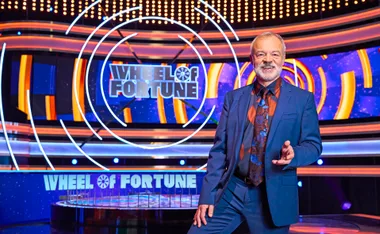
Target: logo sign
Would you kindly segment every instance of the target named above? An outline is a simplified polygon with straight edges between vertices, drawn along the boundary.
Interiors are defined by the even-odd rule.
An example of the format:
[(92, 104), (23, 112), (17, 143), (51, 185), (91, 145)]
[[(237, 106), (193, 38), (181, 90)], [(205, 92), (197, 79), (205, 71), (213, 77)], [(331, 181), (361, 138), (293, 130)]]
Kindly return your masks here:
[(198, 82), (197, 80), (199, 72), (197, 67), (188, 68), (183, 66), (177, 68), (172, 76), (172, 66), (135, 65), (123, 64), (122, 65), (116, 64), (110, 64), (110, 68), (113, 79), (110, 82), (109, 97), (116, 98), (121, 91), (125, 97), (130, 98), (134, 97), (139, 98), (157, 98), (158, 93), (164, 98), (189, 99), (198, 99)]
[(113, 189), (117, 190), (124, 189), (162, 189), (195, 189), (200, 187), (200, 184), (203, 178), (203, 174), (191, 173), (161, 173), (129, 173), (107, 174), (103, 174), (99, 175), (95, 173), (93, 174), (47, 174), (43, 175), (43, 179), (45, 187), (45, 191), (78, 190), (96, 190)]

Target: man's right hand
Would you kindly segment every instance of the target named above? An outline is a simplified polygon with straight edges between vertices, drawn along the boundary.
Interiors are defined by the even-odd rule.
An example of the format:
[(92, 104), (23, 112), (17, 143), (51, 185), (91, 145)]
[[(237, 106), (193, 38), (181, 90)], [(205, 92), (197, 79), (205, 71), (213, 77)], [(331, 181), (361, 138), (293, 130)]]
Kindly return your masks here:
[(194, 225), (198, 225), (198, 227), (202, 227), (201, 226), (202, 221), (204, 225), (207, 225), (206, 218), (205, 216), (208, 209), (208, 216), (211, 217), (212, 217), (214, 210), (214, 205), (199, 205), (194, 217)]

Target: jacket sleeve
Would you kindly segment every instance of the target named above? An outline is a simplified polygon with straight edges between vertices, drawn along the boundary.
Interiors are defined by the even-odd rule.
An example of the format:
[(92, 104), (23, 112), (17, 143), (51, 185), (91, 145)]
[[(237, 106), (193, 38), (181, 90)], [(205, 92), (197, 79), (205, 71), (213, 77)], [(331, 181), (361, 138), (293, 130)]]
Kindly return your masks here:
[(218, 126), (217, 126), (214, 140), (214, 144), (210, 150), (208, 159), (207, 164), (207, 170), (206, 174), (203, 179), (202, 187), (199, 200), (199, 204), (206, 204), (213, 205), (215, 201), (215, 197), (218, 185), (225, 169), (226, 155), (226, 139), (227, 121), (229, 113), (230, 104), (229, 93), (225, 95), (224, 101), (223, 108)]
[(314, 94), (310, 93), (305, 106), (302, 117), (301, 122), (301, 136), (298, 145), (293, 146), (294, 152), (294, 157), (290, 163), (283, 168), (283, 170), (294, 169), (298, 167), (305, 166), (309, 165), (317, 161), (321, 154), (323, 149), (322, 144), (318, 119), (318, 116), (314, 99)]

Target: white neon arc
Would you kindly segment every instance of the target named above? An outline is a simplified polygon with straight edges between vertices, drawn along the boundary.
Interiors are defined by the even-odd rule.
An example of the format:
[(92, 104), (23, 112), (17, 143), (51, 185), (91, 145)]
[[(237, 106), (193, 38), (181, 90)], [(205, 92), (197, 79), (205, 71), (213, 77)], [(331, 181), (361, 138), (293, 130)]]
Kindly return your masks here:
[(213, 23), (217, 29), (221, 32), (229, 46), (233, 55), (238, 74), (238, 79), (239, 89), (241, 86), (241, 79), (240, 68), (239, 66), (237, 57), (235, 52), (228, 38), (224, 32), (218, 25), (214, 20), (201, 10), (200, 9), (195, 7), (196, 12), (197, 11)]
[(42, 146), (40, 142), (38, 134), (34, 123), (32, 111), (30, 101), (30, 92), (31, 91), (27, 90), (27, 95), (28, 109), (30, 118), (30, 122), (32, 127), (35, 138), (39, 148), (43, 155), (46, 161), (49, 165), (54, 172), (55, 170), (55, 169), (53, 165), (51, 163)]
[(82, 150), (77, 144), (68, 131), (63, 121), (62, 120), (61, 118), (60, 121), (61, 125), (65, 132), (68, 137), (72, 143), (78, 150), (79, 151), (88, 159), (93, 163), (103, 169), (109, 171), (109, 169), (100, 164), (93, 159)]
[[(169, 21), (175, 23), (191, 32), (200, 39), (211, 54), (213, 54), (211, 50), (201, 36), (200, 36), (195, 32), (185, 25), (181, 23), (174, 20), (156, 16), (152, 16), (148, 17), (142, 17), (131, 20), (123, 23), (112, 29), (99, 41), (97, 45), (92, 52), (91, 57), (88, 63), (91, 64), (94, 53), (105, 39), (109, 35), (118, 28), (130, 23), (138, 20), (149, 19), (154, 19), (158, 20)], [(108, 103), (104, 96), (103, 81), (104, 63), (102, 67), (100, 85), (101, 83), (101, 91), (103, 99), (108, 109), (113, 117), (120, 123), (125, 127), (127, 125), (121, 121), (114, 113), (109, 107)], [(206, 92), (203, 98), (201, 104), (196, 113), (188, 122), (183, 125), (183, 129), (189, 124), (190, 124), (199, 113), (203, 106), (206, 98)], [(204, 74), (207, 74), (202, 58), (196, 50), (195, 47), (190, 44), (190, 45), (196, 53), (200, 59), (204, 69)], [(86, 71), (86, 89), (87, 97), (89, 98), (88, 89), (88, 78), (89, 64)], [(205, 79), (205, 90), (207, 90), (208, 81), (206, 76)], [(112, 53), (115, 47), (107, 54), (107, 59), (110, 53)], [(97, 114), (93, 110), (95, 117)], [(114, 18), (114, 14), (110, 19)], [(89, 99), (89, 104), (92, 105)], [(240, 86), (240, 79), (239, 84)]]
[(239, 41), (239, 38), (232, 27), (224, 17), (216, 10), (210, 5), (202, 0), (198, 0), (202, 3), (209, 8), (216, 14), (218, 15), (231, 31), (234, 35), (237, 41)]
[[(78, 69), (79, 65), (79, 61), (82, 55), (85, 48), (92, 37), (102, 26), (112, 19), (113, 18), (110, 18), (105, 21), (104, 21), (97, 27), (96, 27), (88, 37), (82, 47), (79, 54), (78, 55), (77, 61), (75, 65), (74, 76), (74, 92), (75, 100), (79, 110), (80, 114), (84, 120), (84, 121), (88, 127), (96, 137), (100, 140), (102, 140), (102, 137), (95, 131), (87, 120), (80, 106), (77, 91), (77, 81), (76, 83)], [(115, 14), (111, 17), (116, 17), (121, 14), (126, 13), (130, 11), (136, 10), (142, 8), (140, 7), (136, 7), (132, 8), (129, 8), (125, 10), (121, 11), (116, 14)], [(91, 63), (88, 63), (87, 69), (88, 68), (89, 68)], [(86, 85), (86, 89), (88, 88)]]
[[(212, 56), (212, 52), (205, 41), (194, 31), (185, 25), (181, 23), (174, 20), (156, 16), (149, 16), (147, 17), (141, 17), (130, 20), (120, 24), (117, 26), (111, 29), (108, 33), (104, 35), (93, 50), (90, 58), (88, 62), (86, 71), (85, 80), (85, 85), (86, 93), (89, 105), (97, 120), (100, 122), (98, 117), (92, 105), (89, 94), (88, 89), (88, 75), (91, 63), (95, 53), (100, 46), (103, 41), (114, 31), (123, 26), (138, 20), (151, 19), (161, 20), (165, 21), (169, 21), (179, 25), (191, 32), (201, 40), (204, 44), (207, 49)], [(85, 42), (78, 56), (78, 61), (81, 57), (84, 49), (88, 43), (91, 38), (102, 25), (116, 17), (120, 14), (130, 10), (135, 9), (134, 7), (129, 9), (125, 10), (113, 15), (97, 27), (90, 35)], [(79, 106), (79, 99), (78, 101), (77, 96), (76, 82), (74, 82), (74, 91), (77, 103)], [(107, 107), (108, 109), (114, 117), (116, 116), (110, 108)], [(75, 80), (78, 66), (78, 62), (77, 62), (75, 72)], [(82, 113), (80, 107), (79, 109), (81, 114), (83, 118), (87, 121)], [(95, 133), (94, 132), (90, 124), (86, 125)], [(117, 118), (116, 119), (119, 123), (123, 122)], [(121, 124), (125, 127), (126, 125), (125, 123)], [(100, 92), (104, 93), (103, 90)], [(108, 104), (106, 101), (106, 105)], [(102, 80), (101, 83), (102, 85)]]
[(21, 170), (19, 168), (15, 157), (9, 140), (5, 122), (4, 117), (3, 103), (2, 96), (2, 73), (3, 69), (4, 57), (6, 47), (6, 43), (3, 43), (0, 59), (0, 114), (3, 131), (3, 132), (6, 142), (8, 149), (14, 165), (17, 171)]
[(194, 120), (197, 115), (198, 115), (202, 108), (204, 104), (206, 97), (207, 90), (208, 86), (207, 71), (203, 60), (196, 48), (186, 39), (180, 35), (178, 35), (179, 38), (183, 40), (186, 44), (190, 46), (197, 55), (202, 65), (203, 71), (204, 69), (205, 81), (205, 89), (203, 98), (200, 106), (197, 110), (196, 112), (190, 120), (182, 126), (184, 128)]
[(90, 9), (97, 4), (103, 0), (98, 0), (96, 1), (83, 10), (73, 21), (67, 30), (65, 34), (67, 35), (78, 20)]
[(205, 168), (206, 166), (207, 168), (207, 163), (202, 166), (196, 169), (196, 171), (199, 171)]
[(295, 86), (298, 87), (297, 71), (296, 61), (297, 60), (293, 59), (293, 64), (295, 75)]
[[(106, 38), (110, 34), (117, 29), (129, 23), (140, 20), (153, 19), (158, 20), (169, 21), (179, 25), (191, 32), (195, 35), (202, 41), (204, 40), (195, 32), (191, 29), (185, 25), (174, 20), (162, 17), (152, 16), (146, 17), (140, 17), (123, 23), (113, 28), (105, 35), (101, 39), (93, 50), (89, 59), (85, 79), (86, 85), (86, 89), (87, 97), (89, 97), (88, 92), (88, 73), (93, 57), (100, 45)], [(215, 104), (212, 109), (212, 110), (203, 124), (191, 134), (187, 137), (177, 142), (168, 145), (164, 145), (156, 147), (147, 147), (136, 144), (123, 139), (110, 130), (102, 121), (97, 114), (91, 102), (89, 102), (89, 106), (95, 117), (98, 121), (103, 127), (105, 129), (118, 140), (127, 144), (128, 144), (145, 149), (156, 149), (167, 148), (172, 146), (177, 145), (189, 139), (202, 129), (208, 121), (212, 114), (215, 108)], [(209, 50), (212, 55), (212, 52), (206, 43), (205, 45)], [(115, 16), (113, 15), (110, 19), (111, 19)], [(74, 92), (76, 92), (76, 88), (75, 90)]]
[[(107, 100), (104, 94), (103, 79), (103, 75), (105, 67), (105, 65), (113, 52), (119, 45), (126, 41), (130, 38), (137, 35), (137, 33), (135, 33), (130, 35), (129, 35), (118, 42), (110, 51), (107, 55), (102, 66), (101, 73), (100, 82), (101, 94), (104, 102), (107, 108), (111, 114), (119, 123), (125, 127), (127, 126), (127, 124), (120, 120), (112, 110), (109, 105)], [(86, 92), (89, 98), (89, 93), (87, 93), (87, 89), (86, 88)], [(86, 80), (87, 82), (87, 79)]]

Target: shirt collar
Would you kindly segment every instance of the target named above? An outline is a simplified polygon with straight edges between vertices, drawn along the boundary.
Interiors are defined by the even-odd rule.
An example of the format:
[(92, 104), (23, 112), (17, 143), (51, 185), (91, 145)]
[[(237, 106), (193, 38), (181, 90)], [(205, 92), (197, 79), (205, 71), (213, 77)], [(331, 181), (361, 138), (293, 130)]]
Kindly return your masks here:
[[(276, 94), (282, 85), (282, 78), (280, 77), (278, 78), (268, 86), (266, 88), (274, 95)], [(259, 83), (257, 79), (256, 79), (254, 83), (254, 90), (253, 90), (256, 95), (259, 96), (261, 92), (265, 87)]]

